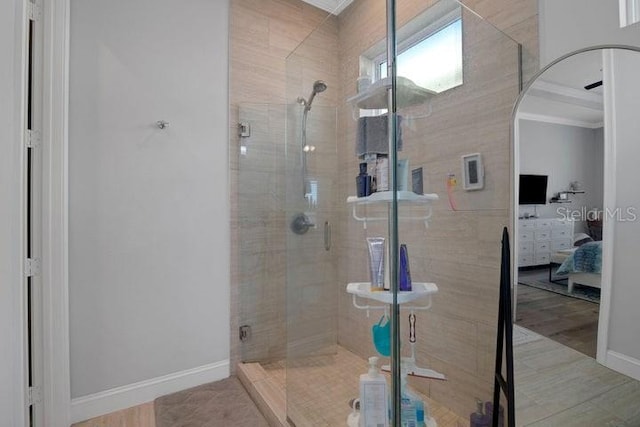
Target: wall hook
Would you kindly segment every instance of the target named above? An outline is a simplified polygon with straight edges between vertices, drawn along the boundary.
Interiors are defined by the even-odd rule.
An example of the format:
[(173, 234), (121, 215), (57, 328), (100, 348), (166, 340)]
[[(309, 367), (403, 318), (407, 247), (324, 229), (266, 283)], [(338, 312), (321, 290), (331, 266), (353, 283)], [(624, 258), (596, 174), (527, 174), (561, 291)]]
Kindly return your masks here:
[(169, 126), (169, 122), (162, 120), (160, 120), (156, 122), (157, 127), (162, 130)]

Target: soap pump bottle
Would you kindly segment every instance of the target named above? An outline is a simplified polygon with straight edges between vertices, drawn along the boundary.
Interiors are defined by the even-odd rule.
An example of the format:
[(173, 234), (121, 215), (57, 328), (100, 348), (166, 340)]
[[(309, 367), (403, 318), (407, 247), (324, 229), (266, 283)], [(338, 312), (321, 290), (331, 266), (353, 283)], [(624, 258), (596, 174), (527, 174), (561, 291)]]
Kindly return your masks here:
[(369, 369), (367, 373), (360, 376), (360, 427), (389, 427), (389, 398), (387, 382), (385, 378), (380, 372), (377, 366), (378, 361), (378, 357), (369, 357)]

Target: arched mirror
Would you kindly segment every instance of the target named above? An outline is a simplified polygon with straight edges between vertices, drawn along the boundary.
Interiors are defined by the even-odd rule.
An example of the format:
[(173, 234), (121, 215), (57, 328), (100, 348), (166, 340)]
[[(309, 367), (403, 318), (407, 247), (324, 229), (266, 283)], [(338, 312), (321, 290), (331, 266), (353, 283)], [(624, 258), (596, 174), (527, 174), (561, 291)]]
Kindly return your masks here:
[(515, 324), (514, 339), (517, 425), (581, 426), (640, 426), (640, 414), (640, 262), (636, 259), (640, 249), (640, 97), (640, 52), (634, 47), (604, 46), (586, 49), (567, 55), (546, 67), (525, 88), (514, 109), (513, 138), (514, 146), (513, 239)]

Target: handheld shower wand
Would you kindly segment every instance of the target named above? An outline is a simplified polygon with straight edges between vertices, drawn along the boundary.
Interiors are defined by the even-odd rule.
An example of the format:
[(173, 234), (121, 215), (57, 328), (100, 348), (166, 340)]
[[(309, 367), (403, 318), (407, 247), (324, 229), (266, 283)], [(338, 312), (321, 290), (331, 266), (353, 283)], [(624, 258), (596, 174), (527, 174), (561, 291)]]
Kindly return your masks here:
[(321, 80), (316, 80), (313, 85), (313, 89), (307, 101), (302, 97), (297, 97), (297, 102), (304, 106), (304, 112), (307, 113), (311, 108), (312, 103), (315, 97), (319, 93), (323, 92), (328, 88), (325, 82)]
[(321, 80), (314, 81), (312, 92), (307, 100), (302, 97), (298, 97), (297, 102), (304, 107), (302, 122), (301, 147), (303, 189), (303, 196), (306, 197), (309, 192), (308, 186), (307, 159), (307, 153), (314, 150), (307, 143), (307, 115), (310, 110), (314, 99), (317, 94), (323, 92), (328, 88), (325, 82)]

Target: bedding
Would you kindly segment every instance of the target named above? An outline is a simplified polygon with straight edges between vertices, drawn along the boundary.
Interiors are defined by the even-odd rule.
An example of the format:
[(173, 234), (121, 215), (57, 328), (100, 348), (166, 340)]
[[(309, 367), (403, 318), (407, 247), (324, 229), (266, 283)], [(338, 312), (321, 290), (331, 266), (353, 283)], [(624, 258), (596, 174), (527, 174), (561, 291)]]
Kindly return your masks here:
[(602, 242), (600, 241), (586, 243), (575, 249), (571, 255), (561, 264), (556, 273), (564, 275), (574, 273), (589, 273), (600, 274), (602, 267)]

